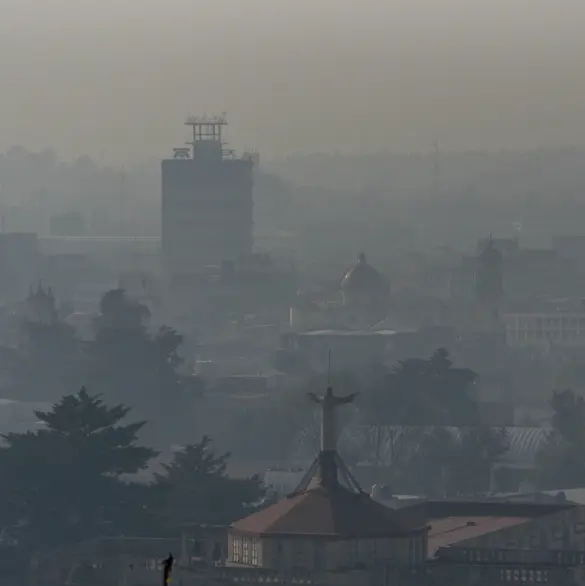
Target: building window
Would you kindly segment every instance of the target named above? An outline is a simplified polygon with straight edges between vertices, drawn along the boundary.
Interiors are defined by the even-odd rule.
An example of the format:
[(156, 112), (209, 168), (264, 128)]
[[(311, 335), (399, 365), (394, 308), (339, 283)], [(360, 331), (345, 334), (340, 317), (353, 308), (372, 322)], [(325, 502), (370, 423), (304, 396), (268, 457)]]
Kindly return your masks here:
[(242, 563), (242, 538), (237, 536), (232, 536), (232, 555), (234, 563)]
[(254, 567), (258, 565), (258, 541), (256, 537), (253, 537), (251, 541), (251, 563)]
[(242, 563), (247, 564), (251, 563), (250, 562), (250, 552), (249, 547), (250, 543), (249, 542), (249, 538), (245, 537), (247, 538), (243, 538), (243, 546)]

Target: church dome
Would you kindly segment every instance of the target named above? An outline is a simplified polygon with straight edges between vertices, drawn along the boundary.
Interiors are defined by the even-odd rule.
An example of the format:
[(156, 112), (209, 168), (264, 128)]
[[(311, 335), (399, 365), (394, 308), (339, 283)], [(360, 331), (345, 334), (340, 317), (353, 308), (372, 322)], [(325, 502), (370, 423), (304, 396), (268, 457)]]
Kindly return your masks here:
[(386, 295), (388, 292), (388, 286), (384, 277), (377, 270), (367, 263), (365, 254), (361, 253), (358, 258), (357, 264), (346, 273), (341, 282), (340, 288), (345, 293), (355, 294)]

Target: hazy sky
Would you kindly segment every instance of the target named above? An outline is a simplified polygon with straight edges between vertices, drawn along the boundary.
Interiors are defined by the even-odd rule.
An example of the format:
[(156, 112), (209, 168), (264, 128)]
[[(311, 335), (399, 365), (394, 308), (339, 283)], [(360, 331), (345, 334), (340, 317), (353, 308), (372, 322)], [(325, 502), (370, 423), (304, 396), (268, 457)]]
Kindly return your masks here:
[(182, 122), (186, 114), (229, 112), (231, 141), (237, 148), (256, 147), (266, 159), (297, 152), (330, 151), (427, 150), (435, 139), (446, 149), (520, 147), (553, 144), (585, 145), (585, 1), (577, 0), (294, 0), (0, 0), (0, 149), (15, 143), (34, 149), (53, 145), (66, 157), (84, 153), (109, 161), (164, 155), (188, 137)]

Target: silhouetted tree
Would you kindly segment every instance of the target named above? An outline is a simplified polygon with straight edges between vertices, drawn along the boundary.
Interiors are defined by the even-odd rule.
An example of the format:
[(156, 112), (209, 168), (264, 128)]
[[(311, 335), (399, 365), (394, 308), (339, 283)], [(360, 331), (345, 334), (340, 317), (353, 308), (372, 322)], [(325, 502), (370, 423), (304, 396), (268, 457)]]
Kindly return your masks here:
[(425, 415), (430, 415), (433, 424), (454, 425), (471, 425), (479, 423), (479, 419), (476, 402), (473, 393), (473, 386), (477, 377), (476, 373), (468, 369), (454, 367), (448, 352), (444, 349), (438, 349), (422, 367), (421, 375), (423, 379), (423, 402), (428, 402), (430, 409), (427, 409)]
[(550, 401), (550, 405), (553, 410), (553, 414), (551, 422), (554, 430), (560, 436), (567, 441), (572, 442), (577, 442), (583, 439), (585, 419), (585, 401), (583, 397), (575, 394), (572, 390), (567, 389), (562, 391), (553, 391)]
[(550, 403), (553, 413), (551, 422), (553, 428), (549, 434), (546, 443), (537, 456), (538, 482), (541, 488), (570, 488), (581, 487), (585, 485), (585, 461), (583, 454), (585, 447), (585, 402), (582, 396), (576, 395), (571, 389), (561, 391), (553, 391)]
[(472, 425), (480, 422), (473, 390), (473, 386), (477, 376), (474, 372), (468, 369), (454, 367), (446, 350), (440, 348), (427, 360), (415, 358), (401, 361), (386, 374), (380, 373), (373, 381), (364, 398), (365, 417), (371, 416), (381, 424), (414, 425)]
[(117, 330), (124, 329), (133, 331), (138, 330), (144, 330), (146, 323), (150, 317), (150, 312), (147, 307), (128, 297), (124, 289), (114, 289), (105, 293), (100, 300), (100, 315), (96, 318), (95, 325), (96, 334), (103, 330)]
[(486, 425), (480, 425), (462, 429), (456, 443), (455, 449), (451, 450), (450, 459), (447, 468), (447, 494), (451, 496), (460, 495), (473, 496), (485, 493), (490, 489), (493, 465), (497, 459), (505, 453), (508, 449), (507, 433), (505, 428), (495, 430)]
[(362, 399), (362, 419), (370, 427), (365, 442), (372, 455), (373, 482), (378, 482), (382, 447), (389, 454), (395, 488), (435, 496), (462, 494), (476, 494), (489, 489), (491, 466), (496, 458), (507, 449), (504, 434), (482, 424), (473, 390), (477, 375), (468, 369), (454, 367), (446, 350), (440, 348), (428, 359), (408, 359), (400, 362), (386, 374), (379, 372), (367, 388)]
[(452, 466), (457, 455), (459, 445), (457, 439), (450, 429), (441, 427), (422, 430), (420, 429), (411, 431), (407, 441), (402, 443), (401, 448), (407, 453), (398, 455), (394, 471), (395, 482), (398, 488), (409, 493), (420, 494), (430, 497), (439, 498), (450, 496), (450, 479)]
[(229, 477), (226, 471), (230, 453), (217, 455), (213, 452), (211, 439), (205, 435), (198, 443), (188, 445), (176, 453), (173, 461), (169, 464), (164, 465), (164, 474), (156, 474), (156, 481), (154, 489), (160, 491), (163, 501), (161, 512), (163, 526), (177, 528), (183, 523), (211, 524), (228, 524), (248, 514), (250, 510), (265, 495), (262, 481), (256, 476), (242, 479)]
[(189, 432), (191, 425), (191, 403), (196, 391), (191, 379), (180, 373), (181, 359), (178, 351), (182, 343), (182, 337), (172, 328), (162, 327), (152, 334), (145, 325), (150, 313), (146, 307), (129, 298), (123, 290), (114, 290), (105, 294), (100, 305), (101, 313), (95, 323), (95, 340), (89, 348), (90, 363), (88, 377), (94, 388), (110, 398), (131, 404), (138, 414), (150, 423), (149, 430), (156, 441), (182, 441), (181, 432)]
[(137, 499), (133, 485), (121, 482), (121, 475), (134, 473), (146, 467), (148, 461), (156, 452), (136, 444), (136, 437), (144, 422), (122, 424), (130, 410), (122, 405), (107, 406), (98, 395), (92, 396), (83, 389), (76, 394), (63, 397), (50, 411), (35, 413), (44, 427), (34, 432), (12, 433), (3, 436), (4, 445), (0, 450), (0, 499), (3, 525), (17, 527), (16, 534), (22, 545), (29, 548), (39, 548), (104, 535), (112, 535), (123, 531), (122, 520), (129, 518), (128, 505)]

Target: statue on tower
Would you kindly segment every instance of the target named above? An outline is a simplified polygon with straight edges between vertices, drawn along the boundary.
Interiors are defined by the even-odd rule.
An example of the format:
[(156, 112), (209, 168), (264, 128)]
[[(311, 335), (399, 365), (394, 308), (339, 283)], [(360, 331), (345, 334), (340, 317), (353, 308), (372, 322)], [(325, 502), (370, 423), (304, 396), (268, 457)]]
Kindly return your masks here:
[(321, 452), (327, 452), (336, 451), (338, 437), (337, 433), (336, 410), (339, 406), (352, 403), (359, 393), (355, 393), (342, 397), (338, 397), (333, 395), (332, 387), (328, 387), (325, 395), (321, 397), (312, 392), (308, 394), (312, 401), (321, 405), (322, 414), (321, 429)]

